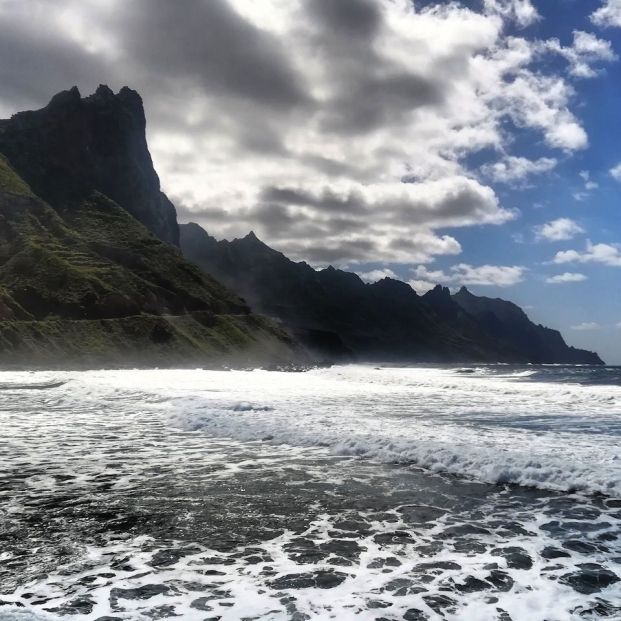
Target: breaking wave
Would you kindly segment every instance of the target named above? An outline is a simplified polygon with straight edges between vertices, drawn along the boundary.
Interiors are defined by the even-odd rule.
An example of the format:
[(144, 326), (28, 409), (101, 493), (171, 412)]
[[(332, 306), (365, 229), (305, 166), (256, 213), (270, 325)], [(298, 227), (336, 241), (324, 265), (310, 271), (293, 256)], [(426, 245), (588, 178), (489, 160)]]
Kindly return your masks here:
[[(385, 370), (378, 385), (375, 380), (364, 383), (358, 373), (351, 378), (350, 391), (318, 395), (296, 403), (289, 399), (280, 399), (268, 405), (252, 403), (229, 403), (193, 397), (177, 401), (169, 422), (175, 427), (243, 441), (266, 441), (298, 447), (322, 447), (334, 455), (363, 457), (383, 462), (410, 464), (433, 472), (464, 476), (487, 483), (506, 483), (557, 491), (581, 491), (621, 497), (621, 466), (617, 446), (621, 435), (620, 388), (616, 387), (589, 387), (548, 383), (524, 383), (520, 381), (529, 371), (494, 373), (492, 377), (476, 368), (471, 375), (462, 369), (430, 373), (419, 369)], [(311, 384), (321, 384), (322, 373), (306, 375)]]

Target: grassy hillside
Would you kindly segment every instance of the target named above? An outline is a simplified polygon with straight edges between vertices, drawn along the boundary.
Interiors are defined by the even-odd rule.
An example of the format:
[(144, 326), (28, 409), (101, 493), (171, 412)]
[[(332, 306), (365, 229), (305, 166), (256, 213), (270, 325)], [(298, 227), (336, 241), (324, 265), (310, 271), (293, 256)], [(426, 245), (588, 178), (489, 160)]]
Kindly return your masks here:
[(264, 319), (251, 314), (244, 302), (181, 256), (177, 248), (159, 240), (132, 216), (104, 195), (94, 191), (86, 200), (66, 210), (56, 210), (35, 196), (29, 187), (15, 172), (4, 157), (0, 157), (0, 366), (109, 366), (210, 364), (288, 362), (300, 354), (289, 336)]
[(306, 362), (302, 356), (293, 358), (291, 339), (265, 319), (255, 315), (215, 315), (208, 312), (198, 312), (190, 314), (173, 316), (140, 315), (116, 319), (84, 320), (49, 319), (45, 321), (0, 321), (0, 366), (7, 368), (39, 368), (156, 367), (206, 367), (272, 365), (287, 365), (295, 361)]

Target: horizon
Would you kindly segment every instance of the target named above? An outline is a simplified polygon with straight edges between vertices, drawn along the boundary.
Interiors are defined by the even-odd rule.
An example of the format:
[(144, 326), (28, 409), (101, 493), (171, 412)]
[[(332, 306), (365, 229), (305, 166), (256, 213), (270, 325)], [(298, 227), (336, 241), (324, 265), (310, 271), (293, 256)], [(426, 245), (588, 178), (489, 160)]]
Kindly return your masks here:
[[(230, 239), (254, 229), (263, 241), (292, 259), (354, 271), (368, 282), (387, 276), (408, 282), (419, 294), (436, 284), (514, 301), (536, 322), (560, 330), (568, 344), (598, 352), (607, 363), (621, 363), (621, 293), (611, 285), (621, 265), (616, 211), (621, 177), (621, 150), (609, 140), (609, 127), (618, 121), (621, 87), (619, 10), (614, 2), (565, 0), (562, 15), (543, 2), (489, 0), (448, 5), (436, 2), (345, 0), (337, 6), (323, 1), (284, 4), (267, 0), (259, 8), (243, 0), (196, 2), (176, 22), (165, 50), (155, 53), (153, 35), (173, 14), (165, 1), (131, 5), (66, 0), (58, 12), (39, 1), (31, 19), (19, 2), (9, 2), (0, 7), (0, 26), (12, 26), (3, 43), (2, 75), (7, 86), (0, 98), (0, 117), (44, 106), (55, 93), (76, 84), (83, 94), (106, 82), (117, 92), (124, 84), (139, 91), (146, 109), (149, 147), (163, 188), (176, 206), (180, 222), (195, 220), (213, 236)], [(231, 41), (245, 41), (239, 53), (231, 53)], [(41, 77), (39, 69), (44, 57), (50, 69)]]

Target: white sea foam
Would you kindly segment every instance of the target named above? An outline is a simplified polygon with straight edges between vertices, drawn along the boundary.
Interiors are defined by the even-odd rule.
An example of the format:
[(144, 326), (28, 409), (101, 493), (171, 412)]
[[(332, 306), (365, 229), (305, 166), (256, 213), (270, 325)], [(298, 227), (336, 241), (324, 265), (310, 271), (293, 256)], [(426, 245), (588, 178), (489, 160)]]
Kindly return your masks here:
[[(563, 579), (586, 563), (596, 563), (619, 574), (619, 501), (578, 494), (571, 496), (490, 487), (443, 477), (430, 477), (418, 469), (378, 466), (376, 462), (398, 462), (487, 482), (507, 482), (558, 490), (576, 489), (621, 497), (621, 387), (530, 382), (531, 370), (388, 368), (352, 366), (317, 370), (305, 374), (201, 371), (110, 371), (55, 374), (52, 379), (68, 382), (57, 388), (3, 392), (0, 404), (3, 431), (0, 449), (4, 485), (0, 493), (0, 528), (14, 529), (0, 563), (26, 563), (23, 575), (2, 574), (11, 584), (0, 584), (0, 600), (26, 605), (30, 610), (0, 606), (0, 621), (43, 621), (59, 617), (51, 613), (83, 596), (92, 598), (92, 611), (64, 617), (93, 621), (105, 615), (135, 621), (169, 613), (154, 611), (159, 605), (190, 621), (217, 615), (224, 621), (248, 618), (283, 621), (293, 618), (283, 596), (295, 596), (296, 611), (315, 620), (371, 621), (381, 617), (401, 619), (409, 609), (421, 609), (431, 621), (498, 621), (500, 608), (515, 621), (579, 621), (596, 596), (614, 604), (621, 600), (621, 581), (592, 596), (577, 592)], [(349, 563), (332, 563), (336, 556), (296, 560), (290, 549), (302, 538), (309, 549), (339, 541), (357, 541), (361, 553)], [(213, 526), (210, 503), (227, 514), (226, 533), (242, 521), (250, 542), (219, 552), (217, 536), (205, 543), (204, 533)], [(315, 572), (339, 572), (347, 577), (330, 589), (273, 587), (274, 579)], [(493, 565), (512, 578), (507, 590), (488, 587), (472, 592), (454, 587), (473, 577), (485, 582)], [(115, 522), (115, 514), (140, 517), (143, 508), (152, 519), (133, 530), (111, 536), (105, 524)], [(514, 568), (494, 550), (518, 545), (533, 561), (530, 567)], [(112, 603), (120, 590), (156, 584), (167, 589), (146, 598), (123, 598), (118, 608)], [(433, 517), (424, 526), (401, 511), (403, 502), (427, 503)], [(191, 546), (196, 550), (167, 565), (153, 564), (154, 553)], [(449, 594), (455, 611), (434, 612), (426, 598)], [(422, 579), (416, 565), (427, 562), (457, 563)], [(0, 374), (0, 383), (39, 381), (37, 374)], [(197, 608), (197, 598), (214, 594), (213, 613)], [(549, 546), (572, 552), (550, 561), (541, 554)], [(391, 585), (395, 580), (426, 589), (402, 594)], [(401, 531), (408, 535), (402, 542), (382, 542), (381, 536)], [(454, 537), (449, 529), (464, 527), (484, 530)], [(275, 534), (259, 538), (264, 516)], [(339, 530), (348, 519), (363, 526), (351, 532)], [(173, 509), (158, 532), (157, 514)], [(385, 611), (369, 606), (376, 599), (390, 606)], [(574, 539), (588, 548), (563, 547)], [(97, 536), (84, 543), (90, 529), (98, 529)], [(299, 503), (300, 513), (289, 506), (289, 498)], [(204, 544), (192, 544), (195, 532)], [(394, 561), (385, 568), (377, 559)]]
[[(517, 484), (555, 490), (581, 490), (621, 497), (621, 460), (618, 453), (621, 434), (621, 387), (585, 386), (551, 383), (529, 383), (521, 381), (529, 371), (494, 375), (431, 369), (384, 369), (380, 371), (364, 367), (354, 367), (311, 372), (302, 376), (261, 372), (228, 374), (217, 381), (227, 389), (216, 396), (198, 392), (186, 397), (179, 393), (169, 402), (174, 411), (170, 418), (171, 425), (244, 441), (263, 440), (300, 446), (325, 446), (332, 454), (361, 456), (388, 462), (406, 462), (437, 472), (463, 475), (487, 482)], [(240, 393), (246, 395), (253, 405), (239, 406)]]
[[(52, 379), (69, 381), (66, 387), (39, 392), (36, 396), (50, 410), (75, 407), (101, 409), (107, 401), (120, 400), (130, 407), (133, 400), (166, 420), (171, 427), (242, 441), (267, 441), (299, 447), (322, 447), (333, 454), (360, 456), (386, 462), (407, 462), (433, 471), (461, 475), (491, 483), (512, 483), (554, 490), (581, 490), (621, 497), (621, 387), (523, 381), (533, 372), (502, 367), (493, 373), (486, 367), (465, 369), (419, 368), (373, 368), (362, 365), (315, 370), (304, 374), (260, 371), (114, 371), (58, 374)], [(33, 374), (4, 373), (0, 379), (4, 384), (38, 380)], [(44, 478), (29, 482), (32, 486), (54, 484)], [(128, 426), (134, 415), (128, 410)]]

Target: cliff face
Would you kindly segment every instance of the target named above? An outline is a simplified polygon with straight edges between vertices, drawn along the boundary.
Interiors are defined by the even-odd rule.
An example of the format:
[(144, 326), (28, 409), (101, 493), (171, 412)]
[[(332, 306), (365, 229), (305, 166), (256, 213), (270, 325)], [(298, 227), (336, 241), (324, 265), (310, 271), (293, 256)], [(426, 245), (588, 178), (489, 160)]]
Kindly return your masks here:
[[(219, 279), (246, 300), (252, 308), (281, 320), (304, 338), (305, 333), (331, 335), (331, 343), (340, 342), (353, 357), (363, 360), (440, 361), (469, 361), (601, 363), (597, 355), (567, 347), (560, 336), (554, 337), (549, 330), (533, 325), (518, 307), (508, 302), (503, 303), (520, 312), (509, 312), (508, 307), (502, 306), (498, 317), (460, 303), (462, 295), (451, 296), (449, 290), (440, 286), (421, 297), (406, 283), (387, 278), (373, 284), (366, 284), (355, 274), (332, 268), (317, 271), (305, 263), (295, 263), (257, 239), (254, 234), (231, 241), (217, 241), (196, 224), (181, 224), (180, 229), (181, 246), (185, 256)], [(525, 347), (522, 341), (524, 333), (531, 334), (540, 347)], [(321, 349), (322, 341), (309, 339), (306, 344)]]
[(18, 113), (8, 120), (0, 121), (0, 152), (6, 156), (15, 170), (32, 189), (34, 193), (57, 210), (72, 209), (95, 191), (105, 195), (143, 224), (161, 240), (179, 245), (178, 228), (174, 206), (161, 191), (159, 179), (153, 167), (145, 136), (146, 121), (141, 98), (136, 92), (126, 87), (115, 95), (107, 86), (100, 86), (94, 95), (82, 99), (76, 87), (58, 94), (41, 110)]
[(515, 304), (505, 300), (476, 296), (463, 287), (452, 298), (458, 305), (479, 321), (490, 335), (498, 341), (502, 342), (529, 361), (535, 363), (602, 364), (602, 361), (596, 353), (569, 347), (565, 342), (560, 332), (531, 322), (525, 312)]
[(93, 97), (81, 99), (76, 89), (59, 94), (43, 111), (18, 114), (0, 127), (0, 366), (172, 366), (306, 362), (307, 357), (290, 336), (265, 318), (253, 315), (244, 301), (183, 257), (175, 244), (179, 236), (174, 207), (161, 195), (144, 136), (144, 116), (138, 95), (124, 88), (117, 96), (102, 86)]

